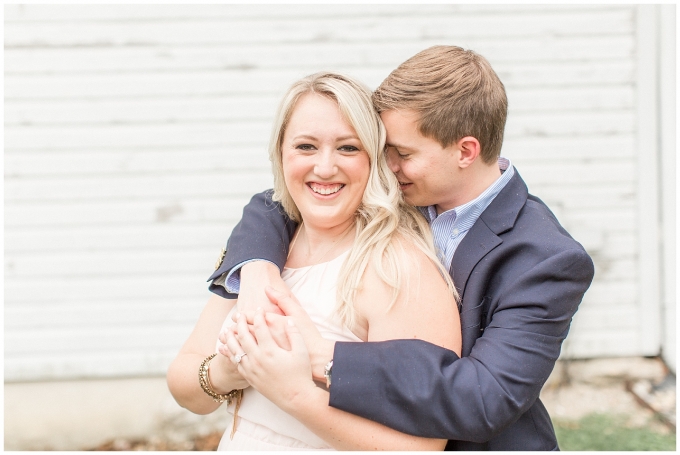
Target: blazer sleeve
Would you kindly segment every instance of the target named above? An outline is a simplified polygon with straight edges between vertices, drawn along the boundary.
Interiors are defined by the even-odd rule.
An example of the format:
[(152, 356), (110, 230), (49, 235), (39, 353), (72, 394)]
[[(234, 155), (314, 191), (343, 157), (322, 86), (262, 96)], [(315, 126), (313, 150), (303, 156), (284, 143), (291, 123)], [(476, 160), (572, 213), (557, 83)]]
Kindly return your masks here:
[(237, 298), (237, 294), (228, 293), (223, 285), (215, 283), (225, 277), (235, 266), (252, 259), (264, 259), (276, 264), (280, 269), (284, 268), (288, 252), (290, 241), (297, 226), (287, 215), (279, 203), (272, 200), (273, 190), (268, 190), (254, 196), (244, 208), (241, 221), (235, 226), (227, 243), (226, 252), (221, 264), (208, 279), (210, 291), (226, 298)]
[(396, 340), (360, 343), (336, 343), (329, 405), (378, 422), (403, 432), (419, 436), (479, 442), (488, 441), (519, 418), (535, 402), (559, 355), (562, 343), (568, 332), (571, 320), (592, 280), (594, 271), (592, 260), (583, 250), (571, 250), (545, 259), (507, 286), (499, 296), (491, 320), (475, 343), (469, 356), (460, 358), (453, 352), (420, 340)]

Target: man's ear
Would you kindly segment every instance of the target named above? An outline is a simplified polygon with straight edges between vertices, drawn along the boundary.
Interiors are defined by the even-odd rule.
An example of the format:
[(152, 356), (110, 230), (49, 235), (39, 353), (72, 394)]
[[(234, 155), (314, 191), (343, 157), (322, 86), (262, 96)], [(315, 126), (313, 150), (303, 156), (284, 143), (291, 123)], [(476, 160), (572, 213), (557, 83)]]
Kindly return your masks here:
[(459, 159), (459, 163), (458, 163), (461, 168), (465, 168), (471, 165), (479, 156), (481, 152), (481, 146), (478, 140), (471, 136), (466, 136), (457, 141), (456, 146), (460, 151)]

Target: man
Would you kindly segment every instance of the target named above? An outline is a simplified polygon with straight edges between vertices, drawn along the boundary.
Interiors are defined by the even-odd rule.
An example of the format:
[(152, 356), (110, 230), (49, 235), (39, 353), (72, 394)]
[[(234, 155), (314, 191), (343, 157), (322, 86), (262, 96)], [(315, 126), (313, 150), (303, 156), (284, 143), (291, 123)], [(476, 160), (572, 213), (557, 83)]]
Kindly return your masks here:
[[(557, 359), (572, 318), (593, 278), (593, 263), (583, 248), (564, 230), (544, 203), (532, 195), (511, 163), (500, 156), (508, 103), (503, 85), (484, 57), (454, 46), (434, 46), (412, 57), (391, 73), (374, 94), (374, 103), (386, 126), (388, 163), (398, 179), (406, 201), (420, 207), (432, 228), (440, 258), (449, 270), (461, 297), (460, 309), (463, 340), (462, 356), (419, 340), (395, 340), (377, 343), (308, 343), (314, 378), (321, 379), (325, 373), (331, 378), (330, 405), (410, 434), (449, 439), (448, 450), (554, 450), (558, 448), (551, 421), (538, 396)], [(233, 298), (226, 288), (239, 286), (238, 270), (242, 265), (240, 308), (250, 309), (262, 304), (264, 284), (274, 283), (285, 262), (290, 237), (295, 228), (264, 193), (254, 197), (231, 236), (225, 260), (212, 277), (211, 291)]]

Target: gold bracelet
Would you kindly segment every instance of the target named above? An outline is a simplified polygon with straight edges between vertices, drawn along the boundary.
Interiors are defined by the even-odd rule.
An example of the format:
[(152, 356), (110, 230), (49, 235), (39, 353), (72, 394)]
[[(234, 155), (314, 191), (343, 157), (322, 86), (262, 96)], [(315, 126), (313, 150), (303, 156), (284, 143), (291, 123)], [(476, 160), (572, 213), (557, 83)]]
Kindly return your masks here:
[(199, 382), (201, 387), (205, 393), (212, 397), (213, 401), (220, 403), (227, 402), (227, 405), (230, 405), (232, 400), (240, 397), (242, 390), (238, 389), (235, 389), (225, 394), (217, 394), (212, 387), (208, 375), (209, 363), (217, 354), (216, 352), (205, 359), (202, 363), (199, 369)]

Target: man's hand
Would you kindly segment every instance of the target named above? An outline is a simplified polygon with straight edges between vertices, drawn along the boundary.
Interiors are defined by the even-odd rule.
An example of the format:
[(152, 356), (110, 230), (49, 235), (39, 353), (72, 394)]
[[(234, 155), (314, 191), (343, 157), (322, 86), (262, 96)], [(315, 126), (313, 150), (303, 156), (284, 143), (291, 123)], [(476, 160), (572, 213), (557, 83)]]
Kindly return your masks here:
[(305, 310), (301, 306), (297, 300), (290, 291), (282, 292), (272, 287), (266, 287), (265, 292), (268, 298), (281, 309), (284, 314), (294, 320), (295, 324), (302, 336), (309, 352), (313, 378), (318, 381), (325, 382), (324, 371), (325, 366), (333, 357), (335, 342), (323, 338)]
[[(325, 382), (324, 369), (327, 364), (333, 357), (335, 342), (322, 337), (316, 326), (307, 313), (290, 291), (282, 292), (267, 285), (264, 291), (271, 302), (276, 305), (285, 316), (293, 319), (306, 344), (312, 367), (312, 374), (314, 379), (321, 382)], [(287, 349), (287, 336), (283, 323), (278, 315), (267, 313), (264, 317), (271, 334), (278, 346)], [(248, 324), (253, 324), (256, 312), (248, 311), (242, 313)], [(232, 314), (232, 319), (237, 322), (239, 314)]]
[[(270, 331), (272, 337), (278, 346), (285, 350), (291, 350), (291, 348), (286, 331), (287, 317), (269, 312), (264, 314), (265, 321)], [(248, 312), (246, 313), (236, 313), (232, 314), (232, 320), (237, 323), (241, 314), (244, 314), (249, 325), (248, 326), (253, 334), (254, 333), (252, 324), (256, 312)], [(219, 334), (218, 338), (221, 343), (226, 344), (228, 335), (227, 332), (230, 331), (235, 335), (237, 329), (235, 323)]]
[(267, 285), (271, 286), (284, 292), (288, 290), (280, 275), (280, 271), (277, 266), (270, 262), (261, 260), (246, 263), (241, 269), (240, 274), (240, 288), (237, 306), (238, 310), (242, 312), (249, 312), (253, 313), (258, 307), (263, 309), (266, 312), (271, 312), (281, 315), (283, 314), (279, 307), (271, 303), (265, 294), (264, 289)]

